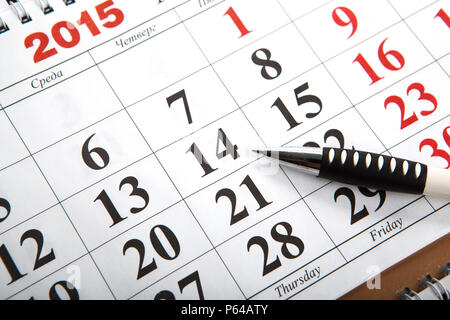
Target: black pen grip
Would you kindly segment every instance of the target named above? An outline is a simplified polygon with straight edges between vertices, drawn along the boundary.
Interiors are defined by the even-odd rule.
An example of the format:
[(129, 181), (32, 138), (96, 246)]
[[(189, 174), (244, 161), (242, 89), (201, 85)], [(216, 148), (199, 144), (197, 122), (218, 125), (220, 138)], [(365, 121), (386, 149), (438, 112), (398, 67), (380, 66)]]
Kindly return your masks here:
[(321, 162), (319, 177), (328, 179), (348, 184), (356, 185), (379, 190), (384, 190), (417, 194), (422, 194), (425, 188), (427, 173), (427, 166), (423, 164), (416, 162), (384, 155), (356, 150), (333, 148), (323, 148), (323, 156)]

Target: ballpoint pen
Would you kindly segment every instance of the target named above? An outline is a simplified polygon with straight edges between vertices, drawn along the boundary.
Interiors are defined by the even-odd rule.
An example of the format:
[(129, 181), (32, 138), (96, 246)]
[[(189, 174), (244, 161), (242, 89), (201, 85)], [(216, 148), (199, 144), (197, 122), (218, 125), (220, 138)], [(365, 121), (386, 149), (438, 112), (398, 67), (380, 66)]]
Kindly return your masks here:
[(299, 147), (285, 147), (280, 148), (257, 150), (252, 150), (267, 157), (279, 160), (280, 164), (299, 169), (304, 172), (323, 178), (348, 184), (383, 190), (416, 194), (423, 194), (450, 198), (450, 170), (431, 167), (421, 163), (389, 156), (357, 150), (335, 148)]

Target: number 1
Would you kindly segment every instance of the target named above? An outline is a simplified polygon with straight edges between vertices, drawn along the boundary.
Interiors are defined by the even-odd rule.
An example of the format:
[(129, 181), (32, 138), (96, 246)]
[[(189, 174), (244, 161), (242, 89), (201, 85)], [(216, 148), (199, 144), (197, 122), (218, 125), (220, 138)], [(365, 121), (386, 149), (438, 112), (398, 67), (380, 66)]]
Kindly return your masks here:
[(229, 7), (229, 8), (224, 15), (229, 15), (232, 20), (241, 33), (241, 36), (238, 38), (241, 38), (248, 34), (252, 32), (248, 30), (241, 20), (232, 7)]

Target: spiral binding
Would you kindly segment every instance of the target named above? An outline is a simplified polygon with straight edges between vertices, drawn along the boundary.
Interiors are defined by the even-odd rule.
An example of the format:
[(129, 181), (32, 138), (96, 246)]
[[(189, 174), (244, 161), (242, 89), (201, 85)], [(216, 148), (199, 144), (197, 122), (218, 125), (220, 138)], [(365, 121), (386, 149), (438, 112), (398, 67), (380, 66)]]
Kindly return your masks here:
[[(429, 274), (419, 280), (420, 284), (426, 289), (428, 287), (438, 300), (450, 300), (450, 289), (446, 287), (442, 282), (442, 278), (441, 281), (433, 277), (432, 278)], [(423, 300), (421, 294), (416, 292), (406, 287), (397, 294), (401, 297), (406, 300)], [(441, 268), (443, 272), (448, 278), (450, 271), (450, 263), (448, 263)]]
[[(18, 0), (5, 0), (9, 6), (15, 13), (17, 17), (18, 17), (22, 24), (32, 21), (31, 17), (25, 9), (21, 2)], [(53, 7), (50, 4), (48, 0), (37, 0), (41, 9), (44, 14), (48, 14), (54, 11)], [(5, 21), (0, 17), (0, 34), (5, 32), (9, 30), (9, 28)], [(63, 0), (66, 6), (73, 4), (76, 0)]]

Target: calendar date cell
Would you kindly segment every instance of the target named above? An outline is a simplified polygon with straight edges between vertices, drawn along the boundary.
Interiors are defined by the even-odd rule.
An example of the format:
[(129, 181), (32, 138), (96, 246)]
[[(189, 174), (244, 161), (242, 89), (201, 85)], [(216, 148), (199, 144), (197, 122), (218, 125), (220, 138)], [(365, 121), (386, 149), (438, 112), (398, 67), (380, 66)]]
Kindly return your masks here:
[(207, 66), (208, 64), (201, 52), (183, 25), (178, 25), (165, 31), (164, 33), (154, 37), (126, 51), (103, 62), (98, 62), (100, 68), (123, 104), (127, 107), (137, 102), (154, 94), (178, 81)]
[[(448, 115), (433, 126), (422, 131), (408, 139), (391, 149), (391, 153), (396, 157), (407, 158), (433, 167), (442, 168), (449, 168), (450, 164), (450, 119)], [(439, 208), (448, 203), (448, 199), (446, 199), (435, 197), (426, 197), (435, 208)]]
[(406, 22), (423, 43), (424, 45), (436, 59), (438, 59), (449, 53), (448, 46), (446, 46), (450, 35), (450, 5), (448, 1), (440, 1), (413, 15), (406, 20)]
[[(243, 299), (244, 297), (215, 251), (211, 251), (192, 262), (150, 287), (149, 287), (132, 298), (136, 300), (206, 300)], [(218, 291), (216, 288), (222, 288)]]
[[(279, 280), (283, 275), (288, 274), (333, 248), (332, 243), (324, 231), (304, 203), (300, 201), (248, 230), (240, 234), (231, 240), (218, 247), (218, 251), (221, 256), (246, 296), (250, 296)], [(242, 259), (234, 259), (238, 254)]]
[[(79, 237), (60, 206), (56, 206), (9, 231), (0, 236), (0, 273), (1, 297), (5, 298), (13, 294), (86, 253), (86, 251)], [(64, 241), (60, 240), (64, 237)]]
[[(288, 25), (265, 37), (257, 41), (237, 52), (214, 64), (215, 69), (227, 88), (240, 106), (247, 104), (259, 97), (319, 64), (319, 61), (293, 25)], [(238, 75), (231, 70), (242, 70)], [(289, 38), (289, 43), (283, 40)]]
[(220, 118), (236, 109), (236, 105), (224, 87), (220, 80), (211, 68), (207, 68), (183, 80), (127, 109), (138, 126), (150, 144), (153, 150), (158, 150), (200, 129), (206, 125)]
[[(406, 78), (379, 94), (357, 106), (357, 108), (370, 126), (386, 147), (390, 148), (449, 114), (445, 107), (447, 103), (445, 93), (449, 83), (448, 77), (438, 65), (435, 63)], [(383, 121), (378, 120), (383, 116)]]
[[(326, 147), (324, 146), (350, 149), (354, 148), (362, 150), (366, 150), (374, 152), (383, 152), (384, 148), (377, 138), (365, 124), (363, 120), (354, 109), (350, 109), (336, 117), (322, 124), (316, 128), (294, 140), (289, 142), (286, 146), (291, 147)], [(285, 171), (301, 195), (305, 196), (329, 183), (329, 180), (311, 176), (303, 173), (293, 168), (285, 167)]]
[[(403, 206), (415, 201), (419, 197), (415, 195), (407, 195), (379, 190), (375, 190), (336, 183), (329, 184), (305, 198), (306, 202), (336, 244), (338, 245), (364, 230), (374, 224), (389, 216)], [(347, 257), (346, 258), (351, 259), (354, 257)]]
[(320, 66), (289, 82), (248, 105), (243, 108), (244, 113), (246, 114), (266, 144), (273, 146), (278, 145), (282, 145), (346, 109), (350, 107), (350, 103), (348, 100), (324, 68)]
[(432, 58), (407, 27), (403, 24), (398, 24), (338, 56), (326, 62), (326, 66), (353, 104), (357, 104), (362, 101), (386, 88), (431, 62)]
[(26, 289), (15, 295), (10, 299), (15, 300), (90, 300), (97, 299), (110, 300), (114, 298), (89, 255), (87, 255), (71, 263)]
[[(188, 204), (212, 241), (216, 246), (242, 231), (252, 227), (253, 225), (295, 202), (300, 198), (280, 168), (272, 172), (266, 171), (263, 159), (242, 169), (217, 183), (186, 199)], [(279, 186), (277, 190), (272, 187), (275, 185)]]
[(6, 148), (0, 148), (0, 170), (28, 156), (28, 153), (25, 147), (4, 112), (0, 112), (0, 146), (9, 146)]
[(180, 190), (181, 194), (185, 197), (211, 184), (256, 159), (251, 150), (252, 146), (261, 145), (261, 141), (247, 120), (238, 109), (224, 118), (211, 124), (197, 132), (156, 153), (176, 186)]
[(400, 18), (387, 1), (383, 2), (370, 2), (362, 4), (360, 1), (350, 0), (336, 2), (331, 2), (310, 14), (299, 19), (295, 22), (302, 33), (322, 60), (325, 61), (358, 44), (386, 28), (400, 21)]
[[(210, 243), (184, 203), (180, 203), (172, 207), (153, 218), (114, 239), (96, 250), (92, 253), (93, 257), (116, 296), (121, 299), (129, 298), (185, 264), (195, 259), (211, 249)], [(115, 263), (111, 265), (111, 257), (115, 257)]]
[[(222, 2), (216, 5), (205, 12), (190, 19), (185, 22), (186, 26), (196, 40), (210, 62), (214, 63), (232, 53), (246, 46), (265, 35), (290, 22), (288, 18), (276, 1), (266, 1), (250, 0), (243, 3), (239, 1), (234, 0)], [(198, 8), (198, 2), (193, 1), (182, 6), (176, 9), (182, 18), (189, 13), (194, 7)], [(254, 10), (258, 11), (257, 15), (254, 14)]]
[(97, 124), (82, 131), (36, 154), (35, 158), (47, 178), (61, 201), (116, 171), (150, 154), (151, 150), (145, 142), (126, 112), (122, 111)]
[(8, 113), (31, 152), (37, 152), (62, 139), (83, 129), (121, 109), (120, 103), (114, 96), (107, 83), (97, 69), (89, 69), (48, 89), (27, 98), (8, 108)]
[[(92, 250), (112, 238), (149, 218), (181, 200), (171, 182), (155, 157), (152, 155), (107, 178), (63, 202), (66, 209), (73, 222), (88, 248)], [(97, 232), (92, 232), (93, 228)]]
[[(44, 211), (57, 204), (57, 200), (34, 162), (30, 157), (17, 163), (12, 166), (0, 171), (0, 229), (0, 234), (35, 215)], [(23, 197), (27, 197), (27, 201), (23, 201)]]

